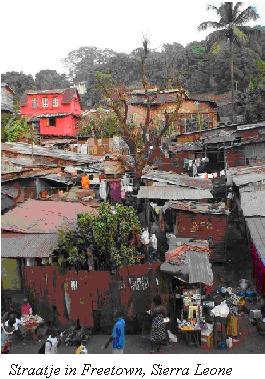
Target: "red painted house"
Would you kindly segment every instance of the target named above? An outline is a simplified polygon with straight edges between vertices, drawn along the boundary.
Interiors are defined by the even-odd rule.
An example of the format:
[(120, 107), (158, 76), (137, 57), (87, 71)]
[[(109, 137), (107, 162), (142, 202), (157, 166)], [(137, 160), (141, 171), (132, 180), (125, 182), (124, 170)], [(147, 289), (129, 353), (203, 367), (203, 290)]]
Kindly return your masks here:
[(41, 90), (27, 91), (22, 98), (20, 104), (20, 109), (21, 115), (28, 118), (29, 122), (33, 122), (37, 127), (41, 136), (55, 136), (72, 137), (77, 135), (77, 124), (82, 112), (79, 94), (77, 90), (73, 88), (69, 88), (67, 89)]

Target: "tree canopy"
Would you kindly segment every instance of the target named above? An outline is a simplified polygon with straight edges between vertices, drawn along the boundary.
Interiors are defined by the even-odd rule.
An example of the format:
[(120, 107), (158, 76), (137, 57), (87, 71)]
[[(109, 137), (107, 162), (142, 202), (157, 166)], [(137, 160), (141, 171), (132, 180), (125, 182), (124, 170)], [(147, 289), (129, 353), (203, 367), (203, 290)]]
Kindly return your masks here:
[(115, 269), (119, 266), (133, 264), (139, 262), (139, 248), (135, 242), (135, 238), (141, 231), (140, 224), (134, 208), (116, 204), (113, 208), (109, 203), (105, 202), (100, 204), (98, 216), (92, 216), (89, 214), (79, 214), (77, 220), (77, 226), (76, 230), (61, 230), (59, 233), (59, 247), (57, 251), (58, 262), (63, 266), (69, 267), (73, 267), (77, 270), (84, 268), (88, 268), (90, 264), (99, 270), (104, 270)]
[(55, 70), (40, 70), (36, 75), (35, 79), (35, 83), (36, 89), (42, 90), (53, 89), (58, 89), (69, 88), (70, 84), (68, 80), (67, 79), (65, 74), (60, 74)]

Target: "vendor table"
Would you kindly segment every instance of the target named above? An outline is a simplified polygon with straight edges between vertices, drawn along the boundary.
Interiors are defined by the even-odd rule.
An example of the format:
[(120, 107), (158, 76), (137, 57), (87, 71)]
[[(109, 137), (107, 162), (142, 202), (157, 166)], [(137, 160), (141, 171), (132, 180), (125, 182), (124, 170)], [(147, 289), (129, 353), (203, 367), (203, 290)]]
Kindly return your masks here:
[(189, 345), (201, 346), (201, 330), (187, 330), (179, 329), (180, 338), (184, 341)]

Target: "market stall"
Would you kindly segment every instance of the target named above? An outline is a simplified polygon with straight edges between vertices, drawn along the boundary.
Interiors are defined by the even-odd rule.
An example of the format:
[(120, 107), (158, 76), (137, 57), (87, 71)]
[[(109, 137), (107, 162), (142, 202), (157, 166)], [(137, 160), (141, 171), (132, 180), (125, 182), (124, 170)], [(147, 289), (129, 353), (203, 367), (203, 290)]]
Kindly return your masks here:
[[(169, 285), (171, 296), (170, 318), (172, 319), (171, 330), (178, 332), (179, 336), (187, 343), (199, 346), (204, 339), (204, 335), (212, 337), (212, 326), (206, 322), (203, 312), (203, 301), (207, 292), (207, 288), (211, 287), (213, 283), (213, 274), (209, 260), (210, 249), (207, 246), (197, 245), (193, 243), (187, 243), (178, 247), (172, 251), (167, 252), (165, 262), (161, 265), (160, 270), (168, 276)], [(206, 341), (208, 344), (208, 337)]]

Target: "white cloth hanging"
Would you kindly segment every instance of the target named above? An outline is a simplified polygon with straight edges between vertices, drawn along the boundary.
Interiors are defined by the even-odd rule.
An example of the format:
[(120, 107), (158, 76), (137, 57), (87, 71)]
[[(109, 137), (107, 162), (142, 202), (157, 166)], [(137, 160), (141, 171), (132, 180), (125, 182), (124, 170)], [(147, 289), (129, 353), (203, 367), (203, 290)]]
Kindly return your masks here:
[(149, 233), (148, 229), (145, 229), (142, 234), (141, 237), (141, 243), (145, 245), (148, 245), (150, 240), (149, 237)]
[(100, 198), (104, 200), (105, 202), (107, 198), (107, 182), (104, 180), (103, 179), (100, 183), (100, 188), (99, 190)]
[(152, 246), (154, 249), (155, 250), (157, 250), (157, 238), (155, 234), (152, 234), (150, 240), (150, 242)]

